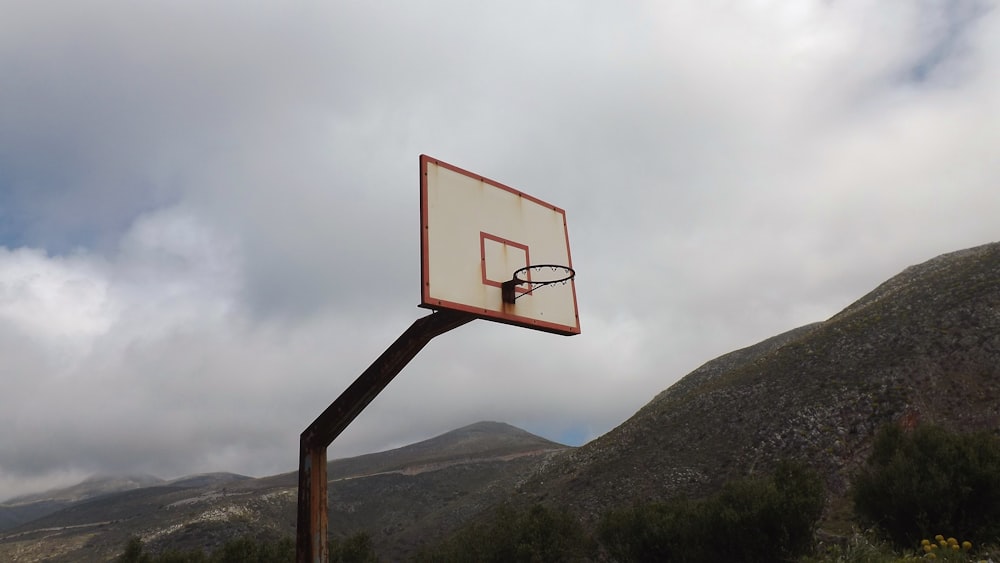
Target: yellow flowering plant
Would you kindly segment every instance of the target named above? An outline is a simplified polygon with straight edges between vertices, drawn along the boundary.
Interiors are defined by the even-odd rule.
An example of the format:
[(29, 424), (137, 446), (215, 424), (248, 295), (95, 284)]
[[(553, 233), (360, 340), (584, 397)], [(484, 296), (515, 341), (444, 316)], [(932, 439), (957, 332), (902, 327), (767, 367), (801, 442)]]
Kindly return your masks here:
[(941, 559), (947, 561), (970, 561), (969, 557), (973, 544), (967, 540), (961, 542), (954, 537), (946, 537), (938, 533), (933, 539), (922, 539), (920, 543), (920, 548), (918, 552), (923, 551), (923, 558), (932, 559)]

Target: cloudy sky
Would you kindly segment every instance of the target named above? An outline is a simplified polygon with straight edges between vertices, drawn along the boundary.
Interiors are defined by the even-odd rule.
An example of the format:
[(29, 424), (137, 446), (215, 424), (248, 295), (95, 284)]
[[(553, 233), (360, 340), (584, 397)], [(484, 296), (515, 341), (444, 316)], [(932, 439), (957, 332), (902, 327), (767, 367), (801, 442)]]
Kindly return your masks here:
[(330, 448), (331, 458), (393, 448), (480, 420), (500, 420), (564, 443), (581, 444), (616, 427), (659, 392), (707, 360), (800, 325), (829, 317), (907, 266), (949, 251), (1000, 240), (1000, 4), (989, 0), (855, 0), (627, 2), (251, 2), (0, 1), (0, 499), (70, 483), (93, 474), (147, 472), (166, 478), (212, 470), (263, 476), (296, 469), (299, 433), (413, 321), (428, 312), (419, 308), (418, 157), (422, 152), (517, 188), (566, 209), (583, 333), (567, 338), (478, 320), (434, 340)]

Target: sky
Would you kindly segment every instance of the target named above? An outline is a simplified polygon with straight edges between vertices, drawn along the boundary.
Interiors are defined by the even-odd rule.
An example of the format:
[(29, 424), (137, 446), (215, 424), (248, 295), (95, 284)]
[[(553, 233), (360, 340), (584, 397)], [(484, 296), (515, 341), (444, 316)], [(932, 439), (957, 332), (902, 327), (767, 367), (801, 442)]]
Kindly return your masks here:
[(101, 475), (147, 473), (166, 478), (219, 470), (263, 477), (297, 468), (299, 433), (411, 323), (427, 313), (419, 304), (419, 154), (428, 154), (557, 205), (566, 211), (582, 333), (566, 337), (479, 320), (434, 339), (331, 446), (330, 458), (390, 449), (482, 420), (503, 421), (564, 444), (579, 445), (610, 431), (699, 364), (784, 331), (828, 318), (906, 267), (947, 252), (1000, 240), (1000, 4), (987, 0), (860, 0), (615, 2), (313, 1), (0, 1), (0, 500)]

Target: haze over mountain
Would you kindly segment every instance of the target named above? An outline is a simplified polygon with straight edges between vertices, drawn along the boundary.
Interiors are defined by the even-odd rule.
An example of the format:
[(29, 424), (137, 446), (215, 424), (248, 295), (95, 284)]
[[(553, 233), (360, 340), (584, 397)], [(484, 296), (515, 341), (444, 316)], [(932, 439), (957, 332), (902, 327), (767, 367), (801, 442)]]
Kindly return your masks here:
[[(875, 430), (889, 422), (911, 425), (929, 422), (959, 431), (1000, 429), (1000, 242), (942, 255), (906, 269), (829, 319), (799, 327), (708, 362), (659, 394), (619, 427), (579, 448), (567, 448), (501, 423), (478, 423), (420, 443), (391, 451), (330, 462), (331, 529), (336, 535), (368, 530), (383, 558), (396, 561), (423, 544), (447, 534), (503, 500), (524, 505), (539, 502), (568, 508), (588, 524), (609, 509), (635, 502), (711, 492), (729, 478), (767, 471), (778, 459), (800, 459), (819, 471), (829, 487), (829, 504), (822, 524), (825, 534), (845, 531), (845, 494), (855, 471), (867, 456)], [(141, 535), (152, 548), (212, 546), (247, 533), (262, 537), (288, 536), (294, 529), (295, 473), (259, 479), (235, 476), (165, 483), (73, 501), (58, 511), (0, 533), (0, 557), (25, 562), (52, 555), (54, 561), (85, 561), (116, 552), (130, 534)], [(44, 502), (73, 498), (73, 493), (62, 490), (20, 501)]]

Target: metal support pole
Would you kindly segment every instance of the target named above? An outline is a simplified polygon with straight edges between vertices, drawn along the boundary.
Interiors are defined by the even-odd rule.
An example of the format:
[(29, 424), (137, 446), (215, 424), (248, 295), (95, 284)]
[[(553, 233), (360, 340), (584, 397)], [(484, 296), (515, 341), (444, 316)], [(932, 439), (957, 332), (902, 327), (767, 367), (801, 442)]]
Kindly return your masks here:
[[(325, 563), (328, 558), (327, 537), (328, 533), (327, 492), (327, 448), (323, 446), (310, 447), (304, 440), (300, 440), (300, 458), (298, 496), (297, 547), (297, 562)], [(309, 545), (301, 545), (304, 540)]]
[(298, 494), (296, 556), (297, 563), (326, 563), (328, 551), (327, 466), (326, 450), (335, 438), (342, 432), (431, 339), (477, 318), (471, 314), (452, 311), (440, 311), (418, 319), (365, 370), (300, 436), (300, 452)]

